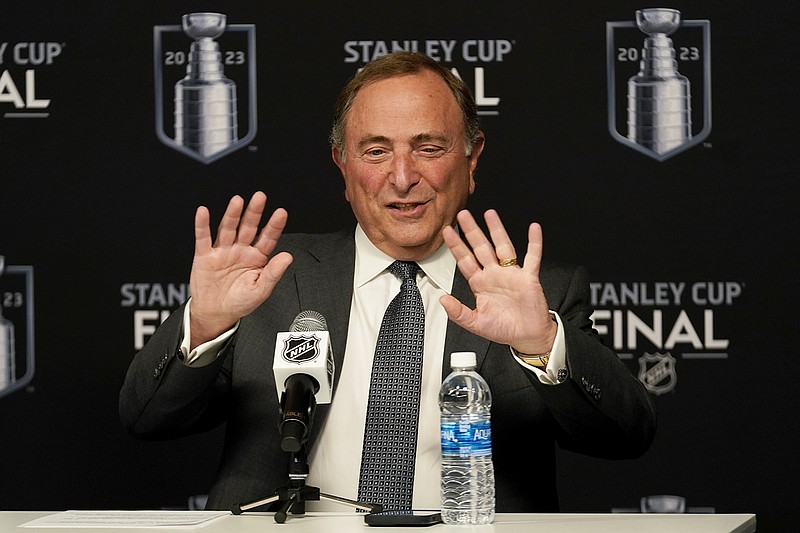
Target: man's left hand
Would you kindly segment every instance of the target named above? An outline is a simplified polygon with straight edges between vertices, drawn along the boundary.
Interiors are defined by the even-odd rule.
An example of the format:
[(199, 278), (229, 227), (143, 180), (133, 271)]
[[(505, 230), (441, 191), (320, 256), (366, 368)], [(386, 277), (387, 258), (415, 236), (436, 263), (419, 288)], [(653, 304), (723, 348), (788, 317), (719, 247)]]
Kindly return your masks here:
[(521, 265), (517, 263), (517, 256), (513, 245), (496, 211), (488, 210), (484, 215), (491, 242), (478, 225), (469, 211), (463, 210), (457, 215), (461, 236), (451, 227), (446, 227), (443, 232), (444, 241), (456, 259), (458, 267), (471, 287), (476, 299), (475, 310), (471, 309), (451, 295), (442, 296), (440, 302), (451, 320), (468, 331), (497, 343), (509, 345), (519, 352), (527, 354), (542, 354), (551, 350), (557, 331), (557, 324), (551, 319), (539, 276), (542, 254), (542, 232), (540, 224), (534, 223), (529, 226), (527, 251)]

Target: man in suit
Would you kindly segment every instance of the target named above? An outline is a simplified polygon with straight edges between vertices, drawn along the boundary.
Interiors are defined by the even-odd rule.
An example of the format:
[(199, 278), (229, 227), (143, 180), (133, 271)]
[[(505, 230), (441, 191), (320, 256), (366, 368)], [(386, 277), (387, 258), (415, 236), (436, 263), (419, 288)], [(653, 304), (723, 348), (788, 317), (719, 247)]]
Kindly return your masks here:
[(120, 395), (120, 417), (129, 433), (146, 438), (167, 438), (204, 430), (227, 421), (225, 443), (217, 479), (210, 493), (208, 508), (228, 508), (263, 497), (287, 483), (288, 455), (280, 450), (278, 397), (273, 384), (272, 360), (277, 332), (285, 331), (299, 311), (314, 309), (327, 318), (335, 360), (335, 389), (331, 405), (319, 405), (308, 443), (311, 452), (309, 481), (329, 493), (356, 499), (372, 359), (382, 313), (401, 283), (385, 269), (395, 260), (416, 262), (421, 269), (416, 277), (425, 311), (425, 334), (413, 498), (414, 508), (439, 508), (438, 390), (452, 351), (475, 351), (479, 370), (493, 391), (492, 430), (498, 512), (556, 511), (554, 442), (567, 449), (609, 459), (640, 456), (649, 446), (656, 427), (651, 398), (614, 353), (601, 344), (591, 326), (587, 279), (583, 269), (542, 264), (542, 233), (538, 224), (530, 225), (527, 249), (521, 262), (496, 211), (485, 213), (488, 238), (464, 207), (475, 186), (474, 174), (484, 143), (470, 91), (451, 72), (420, 53), (394, 53), (369, 63), (341, 92), (331, 137), (333, 159), (344, 177), (346, 197), (358, 222), (356, 229), (327, 235), (283, 235), (288, 213), (278, 208), (259, 232), (267, 196), (257, 192), (246, 205), (241, 197), (231, 199), (212, 244), (209, 210), (199, 207), (195, 221), (196, 247), (190, 282), (191, 300), (163, 324), (132, 363)]

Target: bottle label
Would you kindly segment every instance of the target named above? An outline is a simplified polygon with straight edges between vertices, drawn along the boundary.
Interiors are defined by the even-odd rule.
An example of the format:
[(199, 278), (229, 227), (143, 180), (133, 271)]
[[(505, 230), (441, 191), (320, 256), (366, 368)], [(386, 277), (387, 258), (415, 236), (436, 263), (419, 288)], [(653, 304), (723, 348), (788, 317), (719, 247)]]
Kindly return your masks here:
[(459, 421), (443, 421), (441, 425), (441, 446), (443, 456), (466, 458), (480, 456), (491, 456), (491, 430), (490, 421), (486, 419), (470, 420), (469, 415), (463, 415)]

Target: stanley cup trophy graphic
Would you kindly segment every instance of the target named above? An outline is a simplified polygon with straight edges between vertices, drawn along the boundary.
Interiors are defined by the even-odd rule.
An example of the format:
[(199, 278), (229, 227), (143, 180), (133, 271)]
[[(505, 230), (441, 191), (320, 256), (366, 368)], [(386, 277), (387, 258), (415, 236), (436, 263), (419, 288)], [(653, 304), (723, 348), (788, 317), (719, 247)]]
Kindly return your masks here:
[(661, 155), (686, 142), (692, 136), (691, 121), (690, 88), (689, 80), (678, 73), (673, 42), (668, 36), (680, 27), (680, 12), (672, 9), (656, 8), (636, 11), (636, 23), (639, 29), (648, 35), (644, 42), (639, 72), (628, 80), (628, 139)]
[(222, 35), (226, 28), (226, 16), (218, 13), (193, 13), (182, 16), (182, 25), (184, 33), (194, 40), (191, 45), (185, 77), (175, 84), (175, 142), (205, 157), (209, 157), (228, 148), (238, 140), (236, 84), (225, 77), (219, 45), (214, 39)]
[[(12, 322), (4, 318), (2, 310), (2, 302), (0, 302), (0, 391), (9, 388), (16, 380), (14, 333), (14, 326)], [(4, 269), (4, 257), (0, 255), (0, 276), (2, 276)]]
[[(649, 8), (636, 10), (634, 20), (610, 21), (606, 23), (606, 57), (608, 72), (608, 128), (612, 138), (626, 146), (661, 162), (705, 141), (711, 130), (711, 56), (710, 21), (701, 19), (685, 19), (679, 11), (669, 8)], [(642, 47), (642, 32), (647, 36)]]
[(8, 320), (3, 317), (2, 310), (0, 306), (0, 389), (4, 389), (10, 387), (16, 380), (15, 356), (14, 337), (14, 325)]

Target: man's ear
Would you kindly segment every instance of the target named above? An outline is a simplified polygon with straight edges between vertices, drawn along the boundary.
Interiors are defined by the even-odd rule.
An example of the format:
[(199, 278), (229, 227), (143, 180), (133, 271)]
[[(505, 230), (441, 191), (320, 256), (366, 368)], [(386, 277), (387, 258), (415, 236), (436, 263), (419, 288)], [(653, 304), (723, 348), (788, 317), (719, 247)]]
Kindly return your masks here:
[(348, 202), (350, 201), (348, 192), (347, 187), (347, 183), (345, 171), (344, 156), (344, 152), (340, 147), (336, 145), (331, 145), (331, 156), (334, 162), (339, 169), (342, 175), (344, 182), (345, 187), (344, 194), (345, 198)]
[(473, 174), (477, 166), (478, 160), (484, 148), (485, 144), (485, 137), (483, 133), (479, 131), (473, 147), (472, 152), (469, 157), (470, 161), (470, 172)]
[(469, 170), (470, 186), (469, 193), (472, 194), (475, 189), (475, 183), (474, 176), (477, 166), (478, 160), (484, 148), (485, 142), (485, 138), (482, 132), (479, 132), (473, 147), (472, 153), (468, 156), (469, 162)]
[(331, 155), (334, 162), (343, 174), (344, 172), (343, 166), (344, 164), (344, 154), (340, 147), (336, 145), (331, 145)]

